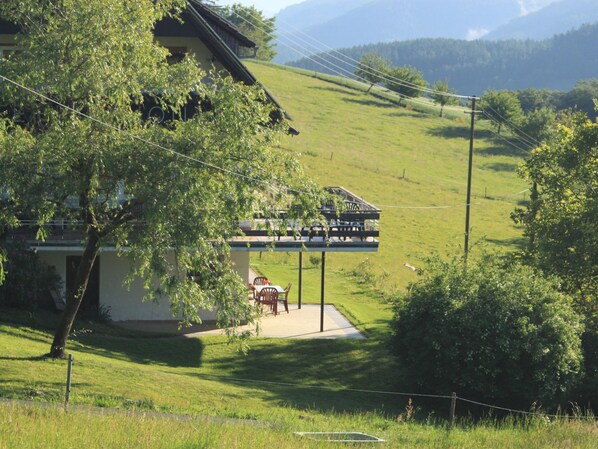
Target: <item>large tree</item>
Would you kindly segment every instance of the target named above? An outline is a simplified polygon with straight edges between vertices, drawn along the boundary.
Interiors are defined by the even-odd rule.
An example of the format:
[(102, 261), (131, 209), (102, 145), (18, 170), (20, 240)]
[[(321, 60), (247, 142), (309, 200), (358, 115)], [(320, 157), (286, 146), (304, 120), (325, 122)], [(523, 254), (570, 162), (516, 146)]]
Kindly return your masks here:
[(585, 318), (585, 331), (583, 335), (583, 343), (585, 362), (585, 378), (580, 390), (580, 399), (597, 401), (598, 381), (598, 209), (598, 124), (590, 120), (583, 114), (564, 114), (548, 142), (534, 150), (520, 171), (533, 187), (530, 204), (524, 209), (517, 209), (512, 216), (518, 223), (522, 224), (529, 239), (527, 260), (543, 269), (546, 273), (558, 275), (562, 280), (561, 289), (571, 293), (575, 299), (575, 307)]
[[(241, 32), (242, 32), (256, 43), (258, 48), (256, 55), (257, 59), (269, 61), (273, 59), (276, 55), (275, 45), (271, 41), (275, 39), (274, 33), (276, 29), (275, 21), (275, 17), (267, 18), (262, 11), (252, 6), (245, 6), (239, 3), (232, 4), (234, 5), (220, 8), (218, 12), (231, 22), (237, 26)], [(252, 54), (247, 54), (243, 56), (252, 56)]]
[(533, 151), (521, 170), (522, 175), (532, 184), (536, 186), (534, 198), (525, 210), (519, 209), (513, 217), (524, 226), (525, 232), (530, 239), (529, 251), (531, 256), (546, 272), (560, 276), (564, 280), (566, 290), (579, 296), (587, 313), (598, 313), (598, 251), (598, 176), (598, 124), (591, 121), (583, 114), (563, 116), (550, 140)]
[[(38, 237), (44, 239), (48, 223), (58, 217), (79, 226), (84, 254), (77, 269), (74, 284), (67, 292), (66, 305), (49, 352), (51, 357), (62, 357), (95, 260), (102, 245), (114, 246), (131, 259), (131, 277), (142, 276), (150, 298), (167, 297), (173, 312), (185, 322), (198, 322), (200, 308), (217, 309), (219, 321), (229, 326), (256, 315), (249, 305), (235, 294), (244, 287), (229, 262), (227, 238), (238, 233), (238, 219), (250, 218), (254, 212), (277, 208), (293, 201), (285, 189), (275, 187), (293, 182), (303, 205), (317, 206), (316, 187), (305, 179), (294, 161), (271, 148), (285, 128), (283, 123), (272, 123), (272, 107), (261, 90), (236, 84), (231, 78), (210, 74), (213, 84), (200, 83), (206, 76), (190, 58), (169, 66), (167, 62), (168, 51), (156, 43), (152, 32), (155, 22), (167, 15), (176, 15), (186, 4), (180, 0), (63, 0), (4, 0), (0, 6), (1, 16), (21, 26), (17, 44), (23, 51), (0, 63), (0, 99), (15, 119), (6, 116), (0, 123), (0, 178), (10, 197), (10, 220), (25, 216), (38, 222)], [(149, 101), (162, 107), (173, 119), (164, 124), (145, 119), (142, 111)], [(177, 113), (193, 98), (198, 99), (199, 113), (184, 122)]]

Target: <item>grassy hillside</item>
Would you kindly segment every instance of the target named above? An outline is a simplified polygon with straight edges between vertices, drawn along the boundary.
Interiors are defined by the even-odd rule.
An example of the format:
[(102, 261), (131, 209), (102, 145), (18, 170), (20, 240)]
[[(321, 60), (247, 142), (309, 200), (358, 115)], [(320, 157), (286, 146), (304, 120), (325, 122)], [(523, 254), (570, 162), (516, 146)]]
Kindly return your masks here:
[[(367, 341), (333, 340), (289, 340), (263, 339), (254, 341), (249, 355), (240, 354), (221, 337), (194, 339), (132, 334), (87, 323), (79, 323), (69, 351), (74, 354), (71, 407), (68, 413), (61, 411), (67, 362), (38, 357), (50, 346), (51, 333), (43, 328), (49, 321), (20, 325), (2, 323), (9, 316), (0, 315), (0, 396), (34, 400), (38, 405), (5, 402), (0, 398), (0, 448), (219, 448), (311, 448), (332, 446), (299, 439), (292, 434), (296, 431), (351, 431), (366, 432), (387, 440), (385, 447), (536, 448), (593, 448), (596, 430), (592, 423), (538, 418), (525, 422), (487, 422), (475, 426), (466, 418), (450, 433), (441, 417), (448, 409), (447, 399), (434, 404), (438, 413), (430, 416), (421, 410), (422, 400), (415, 398), (415, 420), (397, 422), (397, 415), (404, 412), (408, 397), (355, 392), (344, 388), (393, 388), (393, 364), (376, 338)], [(186, 413), (193, 416), (179, 417), (160, 412)], [(458, 412), (465, 416), (464, 405), (460, 402)], [(306, 388), (309, 384), (326, 388)]]
[[(380, 252), (369, 256), (377, 273), (389, 272), (388, 282), (403, 289), (414, 277), (413, 272), (403, 267), (404, 262), (421, 267), (422, 259), (433, 252), (457, 251), (463, 245), (469, 139), (469, 115), (458, 112), (442, 119), (435, 113), (421, 113), (359, 91), (309, 76), (309, 72), (300, 72), (275, 66), (248, 62), (249, 67), (293, 116), (293, 125), (302, 133), (298, 136), (285, 138), (282, 149), (298, 154), (305, 169), (323, 185), (342, 185), (382, 209)], [(525, 154), (507, 143), (505, 138), (496, 136), (483, 122), (477, 125), (473, 178), (472, 242), (484, 240), (492, 247), (499, 249), (512, 249), (521, 238), (521, 232), (513, 226), (508, 214), (524, 199), (524, 194), (514, 195), (527, 187), (514, 171)], [(362, 255), (333, 255), (327, 261), (332, 269), (351, 269), (367, 256)], [(451, 206), (439, 209), (433, 207)]]

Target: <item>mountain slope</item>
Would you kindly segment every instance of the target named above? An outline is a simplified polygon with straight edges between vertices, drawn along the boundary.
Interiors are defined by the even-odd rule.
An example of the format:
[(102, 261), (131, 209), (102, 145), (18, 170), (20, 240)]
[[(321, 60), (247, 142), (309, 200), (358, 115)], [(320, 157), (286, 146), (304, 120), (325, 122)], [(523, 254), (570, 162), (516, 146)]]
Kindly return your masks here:
[(581, 26), (585, 24), (590, 24), (598, 22), (598, 0), (563, 0), (552, 4), (536, 12), (511, 20), (508, 24), (501, 26), (487, 34), (483, 38), (488, 40), (505, 39), (545, 39)]
[[(395, 65), (410, 65), (423, 72), (425, 79), (430, 83), (440, 80), (445, 80), (460, 93), (468, 95), (479, 95), (489, 88), (507, 89), (545, 88), (569, 91), (577, 81), (583, 79), (595, 78), (598, 73), (598, 23), (542, 41), (488, 41), (484, 40), (470, 41), (447, 39), (421, 39), (409, 41), (365, 45), (341, 50), (342, 53), (358, 61), (364, 53), (373, 52), (389, 60)], [(325, 72), (338, 71), (338, 68), (327, 69), (311, 60), (303, 59), (289, 64), (302, 68)], [(355, 67), (348, 64), (344, 64), (345, 73), (354, 73)], [(332, 58), (324, 56), (319, 60)], [(334, 64), (340, 64), (337, 59)]]
[(299, 58), (300, 53), (289, 49), (293, 42), (300, 41), (299, 46), (305, 47), (310, 39), (301, 34), (297, 34), (297, 29), (333, 48), (345, 48), (355, 45), (396, 40), (403, 40), (427, 37), (438, 37), (468, 39), (474, 39), (534, 8), (540, 7), (556, 0), (365, 0), (309, 0), (303, 3), (284, 9), (278, 16), (279, 55), (275, 61), (282, 62)]

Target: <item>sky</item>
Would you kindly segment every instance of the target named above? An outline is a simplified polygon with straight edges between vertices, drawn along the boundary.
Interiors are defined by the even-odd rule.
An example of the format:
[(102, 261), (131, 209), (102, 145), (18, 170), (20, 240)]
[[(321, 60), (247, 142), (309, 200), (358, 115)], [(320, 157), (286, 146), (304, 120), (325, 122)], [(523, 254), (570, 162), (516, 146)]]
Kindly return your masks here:
[[(281, 10), (288, 6), (295, 4), (301, 3), (305, 0), (218, 0), (218, 3), (222, 5), (231, 5), (234, 3), (240, 3), (246, 6), (254, 6), (259, 10), (263, 11), (266, 16), (273, 16)], [(521, 14), (524, 15), (537, 9), (542, 6), (553, 2), (557, 0), (517, 0), (520, 6)]]
[(293, 4), (301, 3), (304, 0), (219, 0), (217, 4), (224, 5), (231, 5), (234, 3), (238, 3), (242, 4), (246, 6), (255, 6), (259, 10), (263, 11), (266, 16), (272, 16), (274, 15), (284, 8)]

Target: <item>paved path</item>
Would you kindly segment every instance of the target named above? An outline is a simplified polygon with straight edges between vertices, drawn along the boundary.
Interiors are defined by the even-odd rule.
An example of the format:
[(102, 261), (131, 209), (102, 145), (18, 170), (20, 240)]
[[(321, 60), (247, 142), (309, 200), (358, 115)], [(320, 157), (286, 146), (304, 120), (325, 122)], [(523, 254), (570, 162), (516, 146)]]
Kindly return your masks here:
[[(320, 305), (303, 305), (300, 310), (296, 304), (289, 304), (289, 314), (284, 311), (276, 316), (270, 314), (263, 317), (261, 321), (261, 332), (259, 336), (271, 338), (293, 338), (316, 339), (335, 339), (340, 338), (363, 339), (365, 338), (333, 305), (325, 305), (324, 324), (324, 332), (320, 332)], [(225, 332), (221, 329), (208, 330), (190, 333), (185, 333), (186, 337), (198, 337), (210, 335), (220, 335)], [(238, 330), (246, 330), (255, 331), (255, 326), (241, 326)]]

